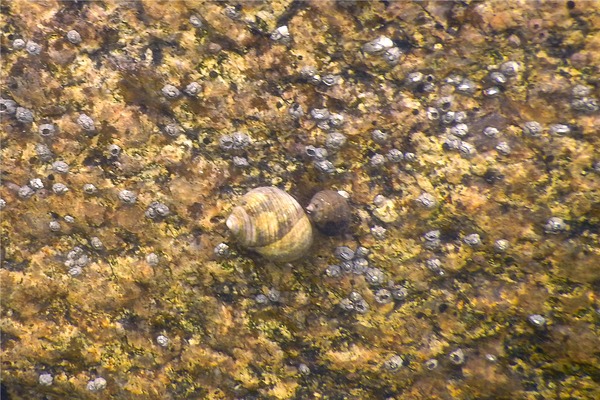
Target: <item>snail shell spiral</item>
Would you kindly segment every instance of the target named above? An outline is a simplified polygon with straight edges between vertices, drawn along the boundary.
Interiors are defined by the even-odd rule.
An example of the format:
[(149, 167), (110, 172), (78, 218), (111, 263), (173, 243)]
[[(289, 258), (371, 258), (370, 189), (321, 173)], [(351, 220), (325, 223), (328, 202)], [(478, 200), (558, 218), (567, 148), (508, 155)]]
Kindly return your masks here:
[(281, 262), (287, 262), (296, 260), (306, 254), (312, 244), (313, 236), (311, 223), (301, 206), (291, 195), (275, 187), (257, 187), (244, 195), (227, 220), (226, 225), (242, 246), (257, 252), (269, 260)]

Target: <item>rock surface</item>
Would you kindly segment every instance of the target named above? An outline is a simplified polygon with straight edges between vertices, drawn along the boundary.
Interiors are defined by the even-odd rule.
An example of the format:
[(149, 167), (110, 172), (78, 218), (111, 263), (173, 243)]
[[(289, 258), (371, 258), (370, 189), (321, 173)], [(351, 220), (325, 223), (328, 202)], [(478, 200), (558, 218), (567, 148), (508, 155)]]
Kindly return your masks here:
[[(0, 132), (2, 165), (1, 342), (3, 399), (117, 398), (308, 399), (600, 398), (600, 241), (600, 1), (367, 2), (346, 0), (250, 2), (14, 0), (2, 3)], [(318, 239), (310, 256), (292, 265), (274, 265), (236, 246), (223, 224), (237, 199), (251, 188), (274, 185), (286, 190), (305, 205), (319, 189), (347, 191), (355, 220), (345, 235)], [(354, 260), (337, 260), (333, 252), (339, 245), (370, 250)], [(329, 148), (325, 159), (310, 159), (305, 147)], [(372, 205), (376, 194), (389, 199), (388, 212)], [(325, 142), (335, 130), (346, 137), (338, 147)], [(220, 137), (247, 137), (242, 143), (220, 146)], [(69, 166), (63, 174), (52, 170), (56, 160)], [(438, 230), (440, 237), (425, 239), (424, 234)]]

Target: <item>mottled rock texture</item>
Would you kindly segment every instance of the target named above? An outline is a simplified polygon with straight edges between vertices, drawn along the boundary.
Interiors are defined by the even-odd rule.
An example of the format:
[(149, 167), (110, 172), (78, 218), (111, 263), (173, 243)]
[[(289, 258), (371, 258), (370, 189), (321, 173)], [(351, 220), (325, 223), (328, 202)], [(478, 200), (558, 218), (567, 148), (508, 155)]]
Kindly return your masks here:
[[(257, 2), (12, 0), (0, 2), (1, 97), (2, 217), (1, 305), (2, 399), (310, 399), (600, 399), (600, 111), (600, 1), (289, 1)], [(223, 223), (240, 196), (254, 187), (271, 185), (287, 190), (305, 206), (319, 189), (345, 190), (354, 218), (344, 236), (318, 237), (309, 255), (294, 264), (277, 265), (237, 246)], [(371, 252), (355, 261), (339, 261), (333, 253), (338, 246), (367, 247)], [(305, 147), (327, 148), (326, 156), (315, 160), (306, 154)], [(248, 144), (220, 140), (248, 135)], [(423, 235), (438, 230), (439, 238)]]

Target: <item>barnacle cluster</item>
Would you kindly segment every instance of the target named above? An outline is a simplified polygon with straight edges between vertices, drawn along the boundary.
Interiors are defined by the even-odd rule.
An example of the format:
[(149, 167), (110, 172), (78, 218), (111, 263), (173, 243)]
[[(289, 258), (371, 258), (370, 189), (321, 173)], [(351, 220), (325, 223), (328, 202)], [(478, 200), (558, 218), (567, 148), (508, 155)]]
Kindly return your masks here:
[[(14, 0), (0, 2), (2, 71), (0, 75), (1, 237), (0, 346), (2, 359), (1, 399), (59, 398), (262, 399), (600, 398), (600, 304), (598, 298), (600, 246), (600, 1), (318, 1)], [(291, 263), (272, 261), (243, 246), (230, 235), (225, 222), (245, 193), (257, 187), (279, 187), (305, 208), (317, 192), (327, 190), (344, 197), (351, 210), (328, 236), (316, 230), (311, 251)]]

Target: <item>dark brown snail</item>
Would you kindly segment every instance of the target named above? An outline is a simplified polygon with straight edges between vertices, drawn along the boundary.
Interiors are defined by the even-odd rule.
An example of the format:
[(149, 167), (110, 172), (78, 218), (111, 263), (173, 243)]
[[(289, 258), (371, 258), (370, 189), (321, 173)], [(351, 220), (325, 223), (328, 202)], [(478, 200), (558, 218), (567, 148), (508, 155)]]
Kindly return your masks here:
[(245, 194), (226, 221), (227, 226), (242, 246), (257, 252), (266, 258), (274, 261), (285, 262), (297, 260), (307, 253), (312, 244), (313, 236), (311, 223), (301, 206), (291, 195), (275, 187), (258, 187)]
[(336, 191), (330, 190), (323, 190), (314, 195), (306, 209), (311, 219), (317, 228), (326, 235), (332, 236), (343, 232), (347, 229), (351, 219), (351, 210), (346, 199)]

